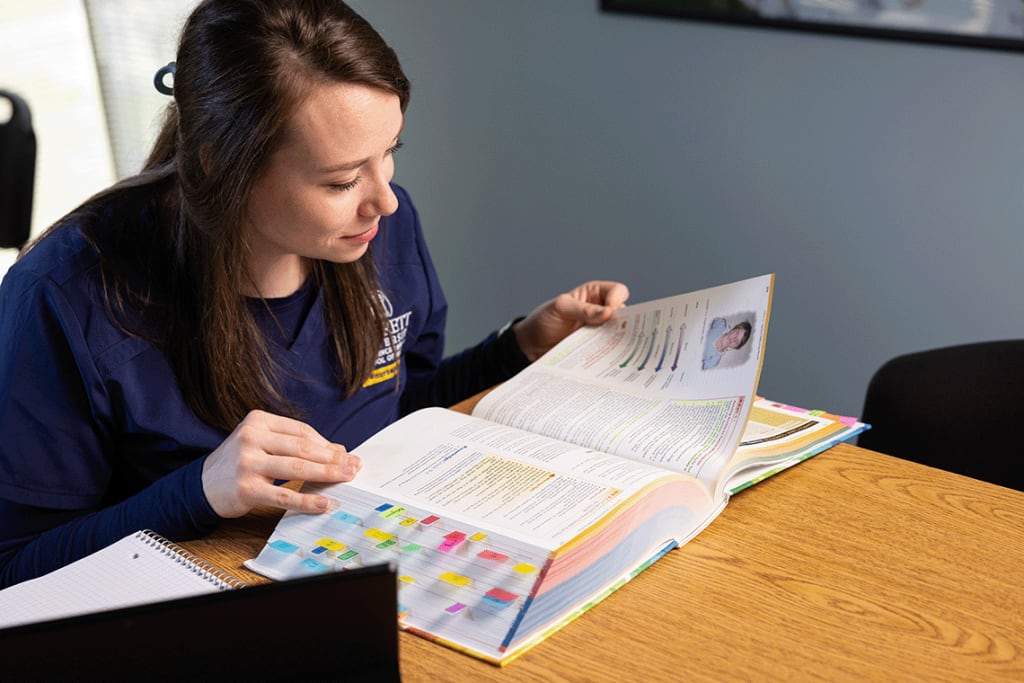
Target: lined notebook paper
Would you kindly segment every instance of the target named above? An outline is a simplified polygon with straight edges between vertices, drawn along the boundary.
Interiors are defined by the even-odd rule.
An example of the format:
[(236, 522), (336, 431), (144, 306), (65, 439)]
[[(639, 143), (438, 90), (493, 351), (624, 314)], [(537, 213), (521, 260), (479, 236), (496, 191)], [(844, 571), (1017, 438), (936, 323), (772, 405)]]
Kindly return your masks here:
[(0, 590), (0, 628), (174, 599), (246, 586), (243, 582), (213, 567), (152, 531), (144, 530), (130, 535), (99, 551), (46, 575)]

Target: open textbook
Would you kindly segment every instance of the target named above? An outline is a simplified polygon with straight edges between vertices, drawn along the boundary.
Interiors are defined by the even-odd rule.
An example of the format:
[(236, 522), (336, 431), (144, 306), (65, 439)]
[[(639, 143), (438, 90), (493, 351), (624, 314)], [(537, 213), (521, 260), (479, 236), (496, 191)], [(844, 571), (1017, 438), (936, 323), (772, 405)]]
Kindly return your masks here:
[(303, 487), (331, 498), (331, 510), (320, 515), (286, 512), (258, 556), (245, 564), (275, 581), (381, 562), (399, 563), (399, 622), (406, 629), (494, 663), (502, 665), (591, 607), (673, 548), (691, 539), (720, 513), (732, 493), (859, 432), (863, 423), (756, 399), (774, 278), (768, 276), (626, 307), (604, 326), (579, 329), (525, 370), (484, 397), (470, 415), (435, 407), (410, 414), (355, 448), (365, 467), (352, 483)]

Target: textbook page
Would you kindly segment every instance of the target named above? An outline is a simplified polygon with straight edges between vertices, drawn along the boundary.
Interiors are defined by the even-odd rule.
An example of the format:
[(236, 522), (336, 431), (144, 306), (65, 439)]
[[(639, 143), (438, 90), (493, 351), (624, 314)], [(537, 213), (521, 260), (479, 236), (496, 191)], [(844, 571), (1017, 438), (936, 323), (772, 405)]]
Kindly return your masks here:
[(343, 496), (354, 487), (383, 499), (393, 499), (481, 528), (551, 551), (559, 548), (635, 494), (657, 481), (676, 475), (646, 463), (627, 460), (440, 408), (428, 408), (414, 413), (393, 424), (354, 450), (365, 464), (358, 477), (349, 483), (303, 488), (335, 499)]
[[(687, 508), (695, 521), (683, 526), (703, 526), (718, 511), (706, 486), (697, 479), (640, 462), (594, 451), (441, 408), (428, 408), (413, 413), (387, 427), (353, 450), (365, 463), (357, 479), (341, 484), (306, 483), (301, 490), (323, 494), (333, 502), (327, 513), (315, 515), (286, 511), (260, 556), (245, 566), (275, 580), (353, 566), (392, 556), (381, 552), (399, 541), (449, 552), (478, 535), (493, 552), (525, 558), (535, 567), (612, 512), (670, 484), (685, 490), (685, 499), (676, 504)], [(691, 528), (671, 529), (671, 540), (690, 534)], [(315, 549), (317, 556), (307, 556), (302, 549)]]
[(850, 439), (869, 427), (854, 417), (834, 415), (820, 410), (809, 410), (760, 398), (755, 401), (741, 441), (734, 456), (726, 468), (725, 487), (730, 494), (734, 494), (831, 447), (836, 444)]
[[(485, 396), (473, 412), (480, 417), (604, 452), (650, 461), (662, 467), (691, 474), (713, 487), (736, 448), (746, 423), (760, 375), (773, 285), (772, 274), (744, 281), (625, 307), (603, 326), (578, 329), (532, 365)], [(739, 347), (720, 351), (715, 342), (744, 323), (750, 326), (749, 338)]]

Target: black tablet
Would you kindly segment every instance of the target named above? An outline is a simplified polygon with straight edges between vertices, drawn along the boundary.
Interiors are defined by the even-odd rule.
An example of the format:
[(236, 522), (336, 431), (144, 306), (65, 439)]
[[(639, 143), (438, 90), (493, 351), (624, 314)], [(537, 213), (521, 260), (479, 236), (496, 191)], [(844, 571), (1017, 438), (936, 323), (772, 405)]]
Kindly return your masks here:
[(396, 571), (394, 565), (383, 564), (323, 575), (217, 592), (181, 599), (24, 625), (0, 630), (0, 677), (12, 681), (51, 680), (133, 680), (236, 680), (263, 681), (313, 679), (323, 681), (399, 681)]

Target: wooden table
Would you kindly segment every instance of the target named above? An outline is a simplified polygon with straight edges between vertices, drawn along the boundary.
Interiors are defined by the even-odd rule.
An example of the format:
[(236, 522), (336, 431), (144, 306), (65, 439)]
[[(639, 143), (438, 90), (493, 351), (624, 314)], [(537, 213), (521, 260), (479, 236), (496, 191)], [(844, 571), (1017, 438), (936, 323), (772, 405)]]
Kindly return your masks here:
[[(720, 517), (690, 543), (672, 552), (586, 614), (502, 669), (406, 633), (399, 635), (403, 681), (611, 681), (796, 680), (953, 681), (1024, 680), (1024, 494), (848, 445), (843, 443), (734, 497)], [(210, 537), (185, 544), (191, 551), (248, 581), (265, 581), (240, 566), (260, 551), (281, 513), (262, 509), (228, 523)], [(472, 401), (456, 407), (468, 411)]]

